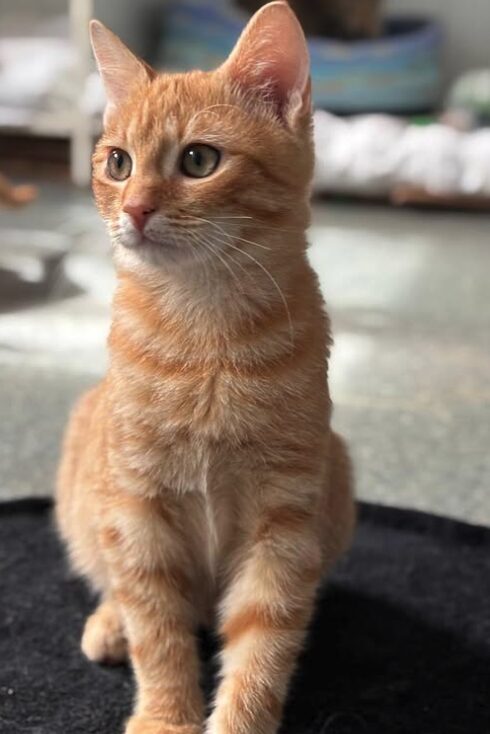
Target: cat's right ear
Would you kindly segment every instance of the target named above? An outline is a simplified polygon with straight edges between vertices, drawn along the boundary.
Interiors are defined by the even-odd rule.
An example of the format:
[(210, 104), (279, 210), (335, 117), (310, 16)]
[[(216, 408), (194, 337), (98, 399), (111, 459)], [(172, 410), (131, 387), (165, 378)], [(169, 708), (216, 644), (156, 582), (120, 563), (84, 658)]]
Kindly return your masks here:
[(299, 21), (287, 1), (277, 0), (261, 7), (251, 19), (243, 31), (232, 53), (219, 70), (245, 92), (262, 96), (272, 103), (280, 117), (293, 126), (298, 118), (309, 118), (311, 111), (311, 87), (309, 75), (309, 56), (307, 43)]
[(125, 99), (131, 88), (145, 84), (153, 78), (155, 73), (148, 65), (133, 54), (118, 37), (107, 28), (99, 20), (91, 20), (90, 25), (90, 35), (92, 47), (107, 98), (107, 105), (104, 115), (104, 123), (112, 113)]

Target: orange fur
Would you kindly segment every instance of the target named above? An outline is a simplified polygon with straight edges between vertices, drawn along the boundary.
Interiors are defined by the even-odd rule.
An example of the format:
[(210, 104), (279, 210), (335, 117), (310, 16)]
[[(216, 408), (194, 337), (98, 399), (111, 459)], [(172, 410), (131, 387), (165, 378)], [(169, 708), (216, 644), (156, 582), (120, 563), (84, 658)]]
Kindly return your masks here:
[[(321, 577), (349, 543), (353, 522), (349, 459), (341, 440), (329, 429), (331, 405), (325, 373), (329, 354), (329, 327), (318, 283), (306, 257), (305, 228), (309, 219), (309, 189), (313, 162), (309, 92), (299, 27), (285, 4), (273, 3), (254, 18), (229, 62), (215, 72), (156, 76), (99, 25), (94, 28), (99, 64), (110, 94), (104, 133), (94, 155), (94, 188), (97, 204), (112, 233), (118, 280), (109, 342), (110, 364), (105, 380), (79, 401), (67, 431), (58, 481), (57, 520), (73, 564), (103, 596), (101, 606), (88, 621), (81, 647), (92, 660), (118, 660), (128, 647), (138, 687), (135, 713), (126, 726), (126, 734), (196, 734), (205, 726), (210, 734), (272, 733), (276, 730), (293, 665), (303, 642)], [(215, 619), (223, 639), (222, 676), (211, 715), (205, 725), (195, 636), (196, 628)], [(193, 141), (219, 146), (223, 153), (220, 167), (206, 179), (186, 179), (177, 169), (178, 151)], [(137, 195), (155, 210), (139, 238), (123, 215), (126, 200)], [(107, 156), (113, 147), (130, 151), (134, 168), (129, 179), (118, 183), (106, 175)], [(276, 86), (254, 88), (256, 79), (249, 67), (259, 55), (278, 64)], [(292, 38), (287, 47), (298, 55), (296, 66), (276, 56), (274, 34)], [(114, 54), (119, 55), (121, 74), (138, 81), (123, 94), (124, 85), (114, 77)], [(160, 230), (147, 242), (146, 230), (159, 223)], [(123, 243), (128, 232), (138, 245)]]

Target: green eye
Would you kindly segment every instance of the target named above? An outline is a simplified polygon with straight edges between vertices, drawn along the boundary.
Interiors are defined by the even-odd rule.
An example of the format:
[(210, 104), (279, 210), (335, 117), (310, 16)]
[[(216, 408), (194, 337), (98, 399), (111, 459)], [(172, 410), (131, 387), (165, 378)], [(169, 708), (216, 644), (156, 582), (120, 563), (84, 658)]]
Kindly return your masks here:
[(131, 175), (132, 167), (132, 160), (128, 153), (121, 149), (116, 148), (111, 150), (107, 162), (107, 174), (113, 179), (117, 181), (124, 181)]
[(220, 161), (220, 152), (211, 146), (203, 144), (191, 144), (184, 149), (181, 160), (181, 172), (188, 177), (199, 178), (203, 178), (212, 174), (216, 169)]

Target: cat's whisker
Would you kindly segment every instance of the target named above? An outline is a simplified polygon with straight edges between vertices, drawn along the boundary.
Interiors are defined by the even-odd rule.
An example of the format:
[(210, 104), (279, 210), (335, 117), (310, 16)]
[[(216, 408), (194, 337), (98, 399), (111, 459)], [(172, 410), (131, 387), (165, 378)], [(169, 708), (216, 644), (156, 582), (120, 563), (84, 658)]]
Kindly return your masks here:
[[(276, 280), (267, 268), (249, 253), (233, 245), (229, 240), (231, 238), (242, 240), (244, 239), (242, 238), (229, 235), (220, 227), (216, 224), (217, 228), (229, 239), (217, 239), (222, 245), (226, 245), (249, 258), (253, 262), (264, 272), (273, 284), (279, 295), (284, 306), (288, 321), (291, 343), (292, 347), (294, 344), (294, 328), (290, 310), (285, 296), (282, 290)], [(213, 224), (210, 221), (200, 217), (194, 217), (208, 224)], [(213, 252), (218, 256), (221, 261), (226, 264), (220, 256), (216, 248), (213, 248)], [(253, 245), (258, 243), (249, 242)], [(204, 245), (204, 240), (200, 240)], [(226, 263), (229, 270), (228, 263)]]
[(242, 290), (241, 287), (241, 281), (229, 262), (228, 263), (223, 253), (220, 253), (218, 249), (214, 247), (207, 241), (202, 241), (202, 245), (208, 249), (211, 253), (219, 259), (230, 274), (233, 280), (236, 282), (238, 290)]
[(260, 243), (241, 237), (242, 236), (233, 235), (222, 230), (222, 233), (226, 236), (233, 239), (247, 243), (258, 247), (262, 249), (267, 251), (271, 251), (271, 248)]
[(213, 235), (213, 239), (206, 238), (207, 244), (212, 248), (212, 252), (217, 255), (220, 254), (225, 260), (227, 259), (241, 270), (242, 273), (250, 280), (253, 278), (249, 270), (247, 270), (239, 260), (233, 257), (231, 253), (223, 249), (221, 240), (216, 240)]
[(237, 284), (237, 286), (240, 286), (240, 281), (238, 277), (229, 264), (224, 258), (217, 248), (211, 245), (213, 244), (201, 237), (197, 241), (198, 245), (201, 245), (207, 249), (212, 255), (217, 257), (228, 271), (233, 279)]
[(203, 270), (206, 274), (208, 271), (208, 265), (211, 264), (214, 269), (217, 275), (217, 271), (214, 259), (208, 257), (207, 259), (199, 247), (194, 249), (194, 251), (203, 267)]
[(239, 219), (244, 219), (251, 220), (255, 219), (251, 216), (231, 215), (215, 215), (211, 218), (214, 220), (218, 220)]
[(199, 259), (207, 265), (209, 262), (212, 266), (217, 276), (219, 276), (218, 270), (216, 264), (214, 257), (207, 258), (203, 256), (200, 250), (202, 244), (202, 238), (198, 236), (195, 232), (189, 232), (189, 236), (196, 245), (193, 249), (194, 252), (199, 255)]
[(186, 216), (173, 218), (167, 217), (165, 218), (165, 222), (173, 227), (184, 227), (188, 228), (192, 227), (197, 228), (200, 226), (197, 222), (193, 222), (191, 216), (187, 215)]
[[(247, 278), (251, 279), (251, 274), (237, 259), (233, 257), (231, 253), (227, 251), (222, 248), (222, 240), (213, 240), (212, 243), (215, 250), (219, 250), (223, 257), (227, 258), (226, 257), (238, 267), (239, 267), (242, 272)], [(210, 242), (210, 240), (207, 241)]]
[(257, 219), (257, 218), (250, 215), (227, 216), (223, 215), (212, 216), (212, 220), (242, 219), (248, 220), (257, 224), (261, 229), (265, 229), (277, 232), (302, 232), (301, 228), (285, 227), (277, 227), (268, 225)]
[(214, 227), (218, 229), (221, 233), (227, 237), (242, 241), (246, 243), (254, 245), (262, 249), (270, 251), (268, 250), (272, 249), (264, 245), (241, 237), (236, 235), (233, 235), (227, 232), (217, 223), (205, 218), (199, 217), (194, 217), (194, 218)]
[(285, 296), (277, 281), (266, 267), (259, 261), (249, 253), (239, 248), (227, 241), (221, 239), (221, 243), (230, 247), (248, 258), (258, 266), (267, 276), (273, 284), (282, 301), (287, 316), (292, 348), (294, 345), (294, 328), (290, 310)]

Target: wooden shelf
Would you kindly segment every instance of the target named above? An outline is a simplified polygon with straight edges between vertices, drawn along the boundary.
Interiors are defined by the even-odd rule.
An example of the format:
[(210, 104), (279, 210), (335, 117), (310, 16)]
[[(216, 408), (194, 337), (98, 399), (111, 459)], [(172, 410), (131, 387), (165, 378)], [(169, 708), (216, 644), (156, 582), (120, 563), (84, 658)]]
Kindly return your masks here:
[[(94, 137), (100, 130), (100, 126), (84, 108), (83, 100), (88, 78), (93, 69), (93, 65), (88, 30), (88, 25), (93, 13), (93, 0), (68, 0), (68, 6), (70, 22), (70, 37), (75, 53), (76, 62), (74, 72), (72, 107), (65, 111), (26, 111), (25, 122), (0, 125), (0, 133), (5, 136), (18, 136), (22, 135), (43, 138), (55, 138), (68, 139), (70, 143), (70, 172), (72, 181), (78, 186), (88, 186), (91, 175), (91, 155)], [(14, 116), (17, 111), (12, 110)], [(18, 115), (22, 115), (21, 109)]]

